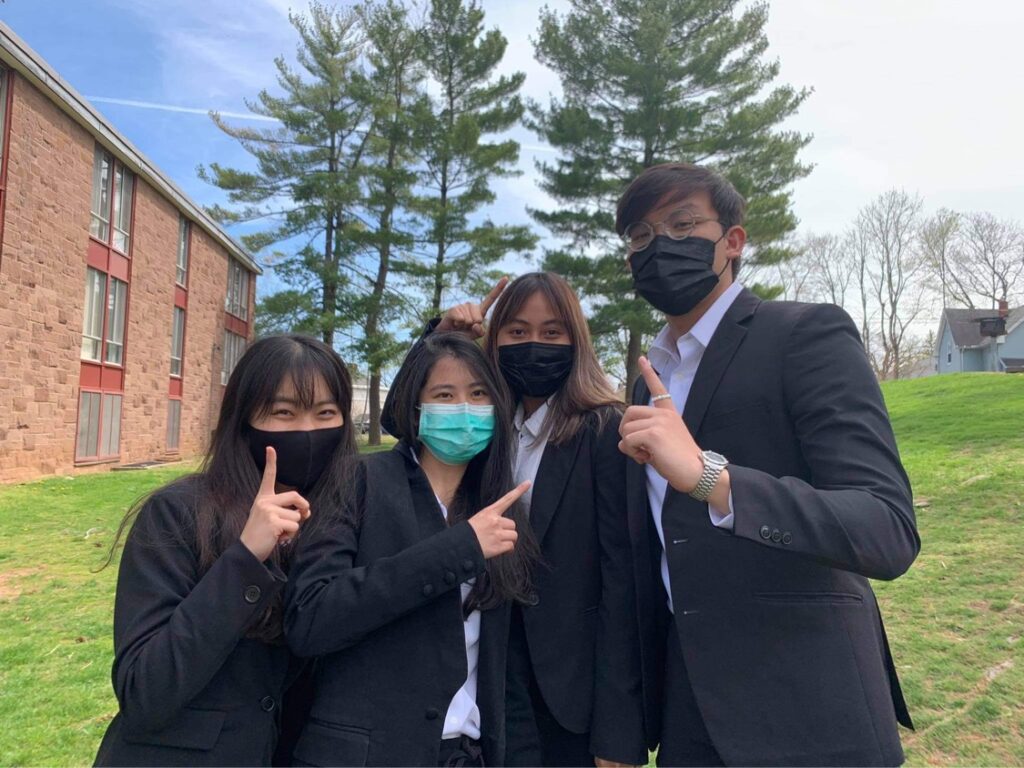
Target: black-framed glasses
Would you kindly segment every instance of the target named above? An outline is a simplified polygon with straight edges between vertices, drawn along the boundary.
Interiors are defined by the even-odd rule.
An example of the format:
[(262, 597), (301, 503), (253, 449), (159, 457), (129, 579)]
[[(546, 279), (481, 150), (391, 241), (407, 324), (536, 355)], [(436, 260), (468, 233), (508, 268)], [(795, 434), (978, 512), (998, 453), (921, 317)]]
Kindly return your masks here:
[(647, 247), (653, 240), (658, 230), (674, 240), (681, 240), (689, 236), (697, 225), (706, 222), (719, 222), (718, 219), (694, 215), (687, 211), (681, 210), (672, 213), (665, 219), (653, 225), (642, 221), (631, 224), (626, 228), (622, 236), (623, 241), (631, 253), (640, 251)]

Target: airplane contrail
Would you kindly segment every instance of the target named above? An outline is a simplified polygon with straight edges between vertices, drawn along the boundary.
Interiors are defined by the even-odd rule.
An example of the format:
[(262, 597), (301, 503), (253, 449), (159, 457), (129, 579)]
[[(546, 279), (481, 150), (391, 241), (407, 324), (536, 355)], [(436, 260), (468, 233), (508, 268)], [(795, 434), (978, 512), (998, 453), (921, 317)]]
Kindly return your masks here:
[(269, 122), (280, 122), (275, 118), (249, 113), (244, 113), (194, 108), (136, 100), (93, 96), (84, 97), (92, 102), (103, 103), (189, 114), (208, 115), (210, 111), (215, 111), (223, 117)]

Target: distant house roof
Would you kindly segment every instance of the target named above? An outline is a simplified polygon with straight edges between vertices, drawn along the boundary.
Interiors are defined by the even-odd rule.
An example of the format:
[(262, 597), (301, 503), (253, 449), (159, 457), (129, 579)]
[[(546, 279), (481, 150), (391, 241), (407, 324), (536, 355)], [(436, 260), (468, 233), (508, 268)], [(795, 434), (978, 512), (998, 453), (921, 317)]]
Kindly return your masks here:
[(181, 211), (205, 230), (233, 256), (253, 272), (262, 275), (262, 270), (253, 257), (151, 161), (114, 128), (112, 124), (83, 97), (61, 78), (57, 72), (6, 25), (0, 21), (0, 63), (14, 68), (69, 116), (129, 167), (169, 200)]
[[(998, 316), (998, 309), (970, 309), (946, 308), (943, 313), (943, 322), (950, 328), (954, 342), (958, 348), (970, 348), (986, 346), (991, 343), (991, 337), (982, 336), (980, 332), (980, 319)], [(1024, 306), (1010, 309), (1007, 319), (1006, 325), (1007, 333), (1011, 331), (1024, 320)]]

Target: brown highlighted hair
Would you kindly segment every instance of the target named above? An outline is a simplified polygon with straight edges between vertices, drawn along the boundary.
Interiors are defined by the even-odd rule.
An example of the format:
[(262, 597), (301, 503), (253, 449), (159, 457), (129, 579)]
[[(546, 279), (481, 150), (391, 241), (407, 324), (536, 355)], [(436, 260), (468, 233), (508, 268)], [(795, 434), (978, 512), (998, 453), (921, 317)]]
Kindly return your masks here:
[(588, 418), (596, 418), (598, 429), (602, 428), (609, 413), (608, 407), (621, 408), (623, 404), (609, 384), (594, 350), (586, 318), (576, 295), (564, 278), (554, 272), (538, 272), (521, 275), (509, 284), (496, 302), (487, 330), (485, 349), (495, 369), (499, 369), (498, 332), (513, 320), (531, 296), (538, 292), (542, 294), (567, 330), (574, 349), (573, 365), (567, 380), (552, 397), (547, 423), (548, 439), (555, 444), (561, 444), (571, 439), (581, 429)]
[[(663, 204), (682, 201), (699, 192), (707, 193), (724, 232), (734, 226), (743, 224), (746, 207), (746, 201), (726, 178), (712, 169), (688, 163), (663, 163), (646, 169), (632, 181), (620, 198), (617, 209), (615, 226), (617, 234), (621, 236), (629, 225), (641, 221), (646, 214)], [(742, 260), (738, 257), (731, 262), (733, 279), (738, 276)]]

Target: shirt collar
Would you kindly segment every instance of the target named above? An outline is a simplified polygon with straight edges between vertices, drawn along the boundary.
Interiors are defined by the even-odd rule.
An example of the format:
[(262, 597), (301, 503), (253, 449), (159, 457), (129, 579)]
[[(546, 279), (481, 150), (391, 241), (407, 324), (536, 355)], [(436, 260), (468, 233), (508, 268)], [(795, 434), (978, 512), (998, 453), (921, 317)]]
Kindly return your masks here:
[(545, 419), (549, 409), (550, 397), (528, 418), (526, 418), (523, 405), (520, 401), (514, 417), (514, 427), (520, 432), (524, 431), (536, 440), (542, 434)]
[(697, 341), (705, 350), (726, 313), (744, 288), (739, 282), (733, 282), (715, 301), (706, 311), (689, 332), (680, 337), (673, 344), (671, 329), (667, 323), (659, 332), (651, 346), (648, 356), (653, 367), (661, 373), (679, 364), (682, 358), (682, 347), (688, 344), (691, 339)]

